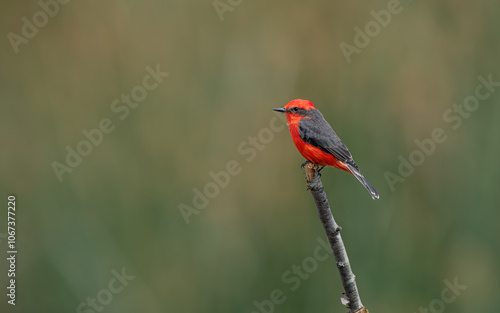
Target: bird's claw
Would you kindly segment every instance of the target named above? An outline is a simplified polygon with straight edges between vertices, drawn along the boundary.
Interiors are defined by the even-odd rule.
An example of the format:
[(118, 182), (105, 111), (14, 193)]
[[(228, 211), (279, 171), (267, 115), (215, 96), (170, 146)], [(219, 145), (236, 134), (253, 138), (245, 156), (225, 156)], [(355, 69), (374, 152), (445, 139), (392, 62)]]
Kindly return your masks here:
[(311, 161), (307, 160), (301, 164), (301, 168), (304, 168), (306, 164), (313, 163)]

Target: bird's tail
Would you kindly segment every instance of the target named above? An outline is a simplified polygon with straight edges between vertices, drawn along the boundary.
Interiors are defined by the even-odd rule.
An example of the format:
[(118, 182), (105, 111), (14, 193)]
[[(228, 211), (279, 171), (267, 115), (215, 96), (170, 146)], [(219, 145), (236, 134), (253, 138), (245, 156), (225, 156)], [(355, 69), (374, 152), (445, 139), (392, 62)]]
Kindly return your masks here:
[(346, 164), (350, 171), (363, 185), (368, 191), (373, 199), (378, 199), (379, 197), (378, 193), (377, 192), (374, 188), (364, 177), (358, 169), (357, 169), (353, 166), (347, 163)]

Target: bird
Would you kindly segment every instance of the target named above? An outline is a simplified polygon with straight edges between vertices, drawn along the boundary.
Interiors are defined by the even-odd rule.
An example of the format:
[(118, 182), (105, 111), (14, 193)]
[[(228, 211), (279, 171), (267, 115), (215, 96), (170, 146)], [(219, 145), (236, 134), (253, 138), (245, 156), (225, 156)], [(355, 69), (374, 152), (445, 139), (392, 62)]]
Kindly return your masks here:
[(296, 99), (291, 101), (283, 107), (279, 108), (273, 108), (274, 111), (280, 112), (285, 114), (292, 139), (296, 147), (299, 151), (307, 160), (303, 165), (309, 161), (314, 164), (320, 166), (318, 172), (322, 170), (324, 166), (336, 167), (352, 174), (367, 190), (373, 199), (378, 199), (379, 195), (372, 185), (365, 179), (347, 147), (337, 135), (330, 125), (324, 118), (320, 111), (318, 111), (310, 100)]

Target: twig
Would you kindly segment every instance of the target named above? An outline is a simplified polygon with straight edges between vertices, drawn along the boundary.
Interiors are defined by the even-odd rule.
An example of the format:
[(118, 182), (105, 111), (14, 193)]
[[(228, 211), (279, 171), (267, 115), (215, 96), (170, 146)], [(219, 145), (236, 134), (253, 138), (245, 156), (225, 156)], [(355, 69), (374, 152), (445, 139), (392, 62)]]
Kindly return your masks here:
[(335, 221), (331, 212), (327, 196), (324, 190), (319, 174), (316, 170), (316, 166), (311, 163), (307, 163), (304, 167), (306, 171), (307, 186), (313, 197), (317, 207), (319, 217), (322, 223), (333, 252), (336, 263), (344, 289), (344, 293), (341, 299), (341, 301), (346, 307), (350, 309), (349, 313), (368, 313), (368, 311), (363, 305), (360, 298), (355, 280), (355, 276), (352, 272), (347, 253), (340, 234), (341, 227)]

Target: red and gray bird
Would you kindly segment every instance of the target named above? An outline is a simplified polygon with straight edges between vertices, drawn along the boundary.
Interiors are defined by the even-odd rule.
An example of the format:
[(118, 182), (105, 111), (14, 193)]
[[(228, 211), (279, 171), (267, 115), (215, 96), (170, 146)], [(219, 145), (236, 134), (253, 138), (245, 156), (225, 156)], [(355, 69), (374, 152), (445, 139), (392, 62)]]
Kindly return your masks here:
[(282, 108), (275, 108), (272, 110), (284, 113), (286, 117), (290, 133), (293, 141), (298, 150), (306, 159), (314, 164), (321, 166), (320, 170), (326, 166), (332, 166), (348, 172), (354, 175), (368, 191), (373, 199), (379, 198), (378, 193), (364, 177), (361, 173), (350, 152), (328, 123), (320, 112), (314, 107), (313, 103), (307, 100), (297, 99), (290, 102)]

